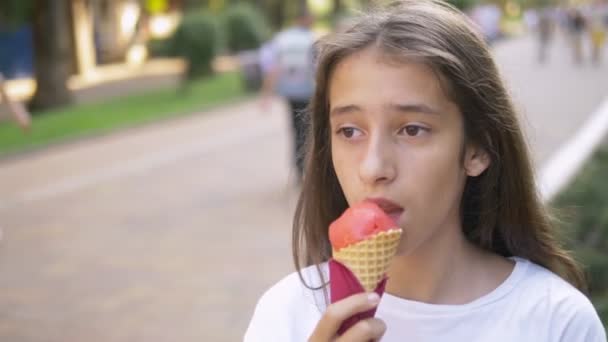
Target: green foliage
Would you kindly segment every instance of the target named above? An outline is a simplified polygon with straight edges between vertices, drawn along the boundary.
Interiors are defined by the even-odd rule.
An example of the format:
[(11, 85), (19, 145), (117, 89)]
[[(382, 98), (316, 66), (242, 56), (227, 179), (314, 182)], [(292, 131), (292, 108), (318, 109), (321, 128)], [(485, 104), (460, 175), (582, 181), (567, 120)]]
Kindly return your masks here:
[(602, 321), (602, 323), (603, 321), (605, 328), (608, 322), (608, 293), (604, 293), (603, 295), (598, 295), (594, 301), (594, 304)]
[(523, 9), (534, 8), (543, 8), (549, 6), (555, 6), (560, 5), (561, 0), (527, 0), (523, 1), (521, 0), (517, 2), (522, 6)]
[(34, 0), (2, 0), (0, 3), (0, 24), (2, 21), (6, 22), (11, 26), (19, 26), (32, 20)]
[(216, 74), (217, 75), (192, 82), (187, 93), (178, 92), (172, 87), (105, 100), (101, 102), (75, 105), (59, 109), (47, 111), (33, 117), (32, 128), (28, 134), (23, 134), (16, 125), (11, 122), (0, 122), (0, 155), (25, 151), (42, 147), (58, 142), (114, 131), (123, 128), (159, 120), (203, 111), (212, 106), (229, 103), (245, 96), (239, 73)]
[(608, 183), (604, 180), (608, 172), (608, 140), (599, 149), (570, 186), (553, 201), (552, 206), (568, 213), (568, 217), (562, 225), (562, 230), (567, 233), (569, 246), (575, 253), (579, 261), (586, 266), (590, 280), (591, 293), (592, 299), (605, 324), (608, 324)]
[(184, 58), (188, 62), (188, 67), (185, 75), (187, 80), (191, 80), (203, 76), (208, 75), (212, 73), (212, 62), (218, 51), (220, 44), (220, 34), (217, 20), (209, 13), (202, 11), (194, 11), (196, 12), (186, 14), (183, 19), (172, 38), (171, 50), (174, 55)]
[(247, 50), (256, 49), (269, 37), (270, 31), (269, 26), (265, 19), (263, 14), (255, 7), (247, 3), (240, 3), (228, 8), (224, 16), (224, 21), (223, 25), (225, 29), (227, 47), (230, 52), (237, 52)]
[(466, 10), (475, 5), (480, 1), (474, 0), (447, 0), (448, 3), (450, 3), (458, 8), (462, 10)]
[(166, 39), (151, 39), (147, 41), (147, 46), (149, 53), (151, 57), (174, 57), (175, 53), (174, 51), (173, 42), (171, 38)]

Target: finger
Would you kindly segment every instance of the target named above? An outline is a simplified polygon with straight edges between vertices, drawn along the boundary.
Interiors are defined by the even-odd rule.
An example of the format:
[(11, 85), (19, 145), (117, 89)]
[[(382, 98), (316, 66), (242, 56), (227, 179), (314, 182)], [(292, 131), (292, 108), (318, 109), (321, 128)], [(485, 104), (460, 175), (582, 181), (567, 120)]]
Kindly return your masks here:
[(313, 334), (313, 336), (319, 336), (322, 340), (326, 340), (335, 336), (339, 328), (343, 321), (357, 313), (364, 312), (369, 310), (377, 306), (379, 302), (379, 296), (373, 292), (371, 293), (364, 293), (353, 295), (335, 303), (329, 305)]
[(345, 332), (341, 337), (336, 340), (336, 342), (351, 341), (361, 341), (365, 342), (370, 340), (377, 341), (382, 337), (386, 330), (386, 326), (384, 322), (380, 320), (375, 318), (363, 320), (357, 323), (352, 327)]

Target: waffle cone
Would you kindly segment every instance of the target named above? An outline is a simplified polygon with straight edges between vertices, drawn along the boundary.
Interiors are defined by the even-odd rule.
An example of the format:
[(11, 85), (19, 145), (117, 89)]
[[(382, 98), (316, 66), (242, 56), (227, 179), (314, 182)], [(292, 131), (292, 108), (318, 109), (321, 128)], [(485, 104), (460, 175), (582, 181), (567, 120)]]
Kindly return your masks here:
[(396, 253), (402, 232), (401, 228), (397, 228), (381, 232), (370, 238), (333, 252), (333, 258), (349, 268), (367, 292), (373, 291), (385, 274), (392, 258)]

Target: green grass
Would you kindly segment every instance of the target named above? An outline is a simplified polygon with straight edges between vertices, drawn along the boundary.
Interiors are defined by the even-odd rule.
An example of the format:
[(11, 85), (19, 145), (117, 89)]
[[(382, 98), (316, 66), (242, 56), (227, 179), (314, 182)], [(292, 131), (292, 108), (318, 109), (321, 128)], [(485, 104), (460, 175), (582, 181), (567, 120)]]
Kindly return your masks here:
[(568, 238), (568, 245), (574, 251), (577, 258), (586, 267), (590, 279), (591, 297), (605, 325), (608, 326), (608, 183), (605, 178), (608, 174), (608, 140), (603, 143), (570, 185), (553, 200), (552, 206), (565, 213), (566, 217), (562, 218), (562, 229)]
[(33, 149), (74, 138), (110, 132), (117, 129), (128, 127), (165, 118), (178, 116), (206, 109), (212, 106), (222, 104), (245, 96), (239, 73), (228, 73), (218, 75), (205, 79), (193, 82), (188, 92), (180, 93), (174, 88), (159, 90), (117, 98), (98, 103), (82, 104), (37, 114), (33, 116), (32, 128), (28, 135), (21, 132), (15, 124), (11, 122), (0, 124), (0, 155)]

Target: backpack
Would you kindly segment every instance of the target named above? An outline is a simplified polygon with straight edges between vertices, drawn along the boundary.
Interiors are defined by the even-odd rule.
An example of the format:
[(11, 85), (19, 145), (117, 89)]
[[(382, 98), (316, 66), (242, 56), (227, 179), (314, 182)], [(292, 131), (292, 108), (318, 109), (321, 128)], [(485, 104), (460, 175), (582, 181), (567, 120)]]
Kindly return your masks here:
[(313, 46), (315, 39), (311, 31), (300, 28), (293, 28), (280, 33), (275, 39), (275, 43), (276, 62), (278, 69), (277, 92), (289, 99), (302, 100), (307, 100), (312, 96), (314, 89), (314, 59)]

